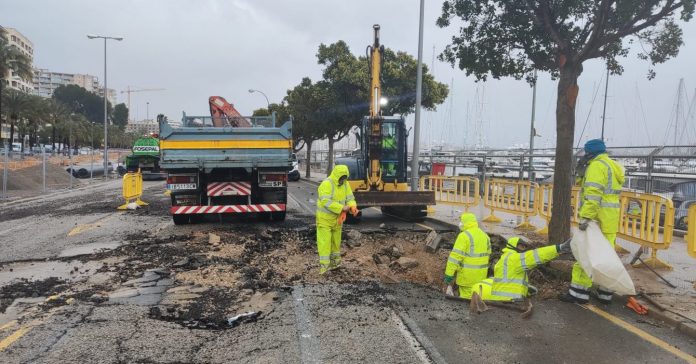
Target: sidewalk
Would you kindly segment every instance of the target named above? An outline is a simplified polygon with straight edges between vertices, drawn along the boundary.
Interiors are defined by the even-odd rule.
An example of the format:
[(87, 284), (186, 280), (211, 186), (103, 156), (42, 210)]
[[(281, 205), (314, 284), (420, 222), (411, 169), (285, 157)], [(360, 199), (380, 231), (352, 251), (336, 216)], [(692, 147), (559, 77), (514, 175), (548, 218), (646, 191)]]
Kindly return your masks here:
[[(664, 309), (664, 311), (640, 297), (639, 298), (649, 309), (649, 315), (668, 324), (692, 337), (696, 337), (696, 289), (693, 284), (696, 280), (696, 261), (687, 254), (686, 243), (682, 237), (674, 236), (669, 249), (658, 251), (657, 257), (671, 265), (674, 270), (656, 270), (660, 274), (677, 287), (671, 288), (647, 268), (636, 268), (630, 265), (630, 261), (641, 246), (618, 238), (616, 242), (631, 253), (620, 256), (634, 282), (637, 292), (645, 292), (650, 298)], [(497, 224), (481, 222), (481, 226), (485, 231), (505, 236), (519, 235), (542, 244), (547, 244), (547, 237), (528, 231), (521, 231), (514, 228), (521, 222), (521, 218), (514, 215), (496, 211), (495, 215), (501, 218), (502, 222)], [(459, 217), (464, 211), (464, 206), (460, 206), (439, 204), (435, 206), (429, 217), (456, 226), (458, 225)], [(490, 210), (484, 207), (482, 201), (479, 205), (471, 207), (468, 211), (473, 213), (481, 220), (491, 214)], [(312, 170), (312, 176), (308, 179), (303, 175), (302, 179), (317, 184), (326, 178), (325, 173)], [(531, 217), (530, 222), (539, 229), (546, 226), (546, 221), (538, 217)], [(647, 258), (648, 254), (643, 254), (642, 259)]]

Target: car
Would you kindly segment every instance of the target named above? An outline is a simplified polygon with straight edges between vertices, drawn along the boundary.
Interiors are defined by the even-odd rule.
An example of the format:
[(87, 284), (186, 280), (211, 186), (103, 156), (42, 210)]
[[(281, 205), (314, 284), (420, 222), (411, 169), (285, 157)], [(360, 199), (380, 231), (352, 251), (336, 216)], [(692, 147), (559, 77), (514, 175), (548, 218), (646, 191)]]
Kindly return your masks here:
[(288, 181), (299, 181), (301, 176), (300, 174), (299, 167), (299, 163), (293, 155), (292, 169), (288, 172)]
[(675, 206), (674, 227), (680, 230), (687, 230), (687, 221), (688, 211), (692, 204), (696, 203), (696, 200), (687, 200), (678, 204), (678, 206)]

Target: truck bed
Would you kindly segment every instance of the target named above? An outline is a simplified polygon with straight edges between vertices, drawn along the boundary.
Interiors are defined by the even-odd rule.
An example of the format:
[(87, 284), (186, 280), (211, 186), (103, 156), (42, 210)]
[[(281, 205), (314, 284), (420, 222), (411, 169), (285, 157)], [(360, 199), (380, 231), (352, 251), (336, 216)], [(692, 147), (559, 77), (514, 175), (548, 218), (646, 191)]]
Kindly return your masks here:
[(185, 126), (174, 128), (167, 122), (160, 122), (160, 146), (161, 154), (160, 167), (168, 170), (177, 169), (242, 168), (269, 167), (286, 167), (291, 168), (292, 138), (292, 122), (288, 121), (279, 127), (209, 127), (205, 126), (199, 127)]

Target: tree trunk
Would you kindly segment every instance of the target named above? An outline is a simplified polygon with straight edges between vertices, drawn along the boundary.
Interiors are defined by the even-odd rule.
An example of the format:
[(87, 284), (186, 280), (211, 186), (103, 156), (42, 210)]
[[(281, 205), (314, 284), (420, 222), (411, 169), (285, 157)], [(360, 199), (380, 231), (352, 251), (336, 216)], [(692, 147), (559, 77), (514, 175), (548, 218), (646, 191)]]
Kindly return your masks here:
[(557, 94), (556, 125), (557, 136), (555, 157), (552, 217), (549, 226), (549, 241), (553, 243), (561, 243), (570, 237), (571, 207), (571, 192), (573, 184), (572, 167), (574, 162), (573, 151), (575, 120), (575, 106), (578, 93), (577, 79), (582, 71), (582, 65), (566, 63), (561, 68)]
[(12, 144), (14, 141), (15, 124), (14, 121), (11, 120), (10, 123), (10, 150), (12, 150)]
[(56, 129), (55, 122), (52, 126), (52, 136), (51, 140), (52, 144), (52, 153), (55, 153), (55, 144), (56, 136)]
[(311, 155), (312, 145), (312, 141), (305, 142), (307, 151), (306, 174), (306, 178), (310, 178), (311, 176)]
[(331, 137), (329, 137), (328, 140), (328, 147), (329, 145), (327, 160), (328, 161), (326, 174), (328, 175), (326, 176), (330, 175), (333, 168), (334, 158), (333, 152), (335, 140)]

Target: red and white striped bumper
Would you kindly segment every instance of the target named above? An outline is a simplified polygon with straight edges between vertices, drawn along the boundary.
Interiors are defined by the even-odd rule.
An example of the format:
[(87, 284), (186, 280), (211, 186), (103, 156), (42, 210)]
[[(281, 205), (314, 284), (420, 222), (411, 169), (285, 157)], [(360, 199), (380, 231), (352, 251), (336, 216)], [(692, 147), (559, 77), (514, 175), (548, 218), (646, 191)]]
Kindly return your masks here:
[(195, 214), (240, 213), (276, 212), (286, 211), (286, 204), (257, 204), (255, 205), (225, 205), (203, 206), (172, 206), (170, 209), (171, 214), (175, 215), (186, 214)]

